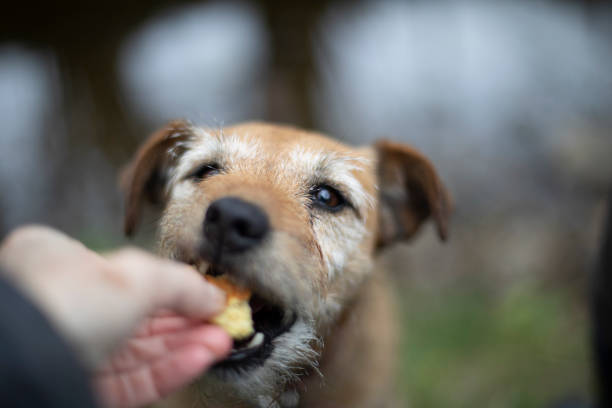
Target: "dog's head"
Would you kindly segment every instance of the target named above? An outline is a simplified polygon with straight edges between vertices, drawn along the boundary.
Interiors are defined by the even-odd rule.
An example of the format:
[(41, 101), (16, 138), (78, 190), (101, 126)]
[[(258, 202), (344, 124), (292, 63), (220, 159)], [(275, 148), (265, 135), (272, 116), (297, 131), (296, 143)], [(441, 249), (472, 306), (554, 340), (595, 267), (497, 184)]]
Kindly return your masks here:
[(141, 148), (124, 174), (123, 183), (127, 193), (125, 232), (131, 236), (137, 225), (145, 201), (161, 204), (163, 213), (159, 228), (159, 249), (163, 256), (195, 265), (201, 273), (226, 273), (239, 284), (249, 287), (255, 293), (251, 300), (256, 334), (250, 341), (237, 343), (231, 355), (212, 370), (215, 384), (236, 384), (241, 392), (256, 395), (273, 393), (316, 366), (322, 338), (330, 334), (333, 325), (372, 270), (373, 257), (377, 250), (393, 242), (410, 238), (428, 217), (434, 218), (441, 239), (446, 238), (449, 207), (447, 195), (431, 164), (421, 155), (407, 146), (383, 141), (371, 147), (351, 148), (318, 134), (282, 126), (252, 123), (221, 129), (203, 129), (182, 121), (174, 121), (153, 135)]

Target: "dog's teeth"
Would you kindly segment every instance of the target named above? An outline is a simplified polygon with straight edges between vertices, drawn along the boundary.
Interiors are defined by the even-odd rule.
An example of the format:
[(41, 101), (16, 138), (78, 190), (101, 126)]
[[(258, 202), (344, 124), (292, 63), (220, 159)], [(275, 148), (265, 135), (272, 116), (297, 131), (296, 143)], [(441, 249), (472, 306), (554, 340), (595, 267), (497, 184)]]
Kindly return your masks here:
[(248, 342), (247, 348), (257, 347), (261, 345), (262, 344), (264, 340), (264, 336), (263, 333), (259, 332), (257, 332), (253, 337), (249, 343)]

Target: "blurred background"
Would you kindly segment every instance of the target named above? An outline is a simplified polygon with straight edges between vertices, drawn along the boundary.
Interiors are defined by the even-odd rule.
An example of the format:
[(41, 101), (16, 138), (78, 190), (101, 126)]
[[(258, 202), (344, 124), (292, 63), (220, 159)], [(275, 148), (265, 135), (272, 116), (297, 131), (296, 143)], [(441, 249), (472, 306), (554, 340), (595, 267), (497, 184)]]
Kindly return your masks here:
[[(197, 123), (216, 127), (253, 119), (282, 122), (326, 132), (347, 143), (367, 144), (383, 136), (410, 143), (432, 159), (456, 202), (450, 242), (442, 245), (428, 225), (415, 241), (386, 252), (381, 262), (394, 272), (402, 302), (404, 335), (398, 386), (408, 407), (559, 407), (576, 402), (591, 403), (594, 397), (589, 345), (588, 282), (601, 236), (606, 197), (612, 178), (612, 9), (605, 1), (470, 1), (466, 0), (362, 1), (123, 1), (87, 2), (61, 0), (3, 4), (0, 22), (0, 237), (19, 224), (39, 221), (62, 229), (101, 251), (126, 243), (121, 233), (122, 198), (116, 186), (118, 172), (146, 136), (171, 118), (186, 117)], [(137, 243), (150, 246), (155, 222), (149, 221)]]

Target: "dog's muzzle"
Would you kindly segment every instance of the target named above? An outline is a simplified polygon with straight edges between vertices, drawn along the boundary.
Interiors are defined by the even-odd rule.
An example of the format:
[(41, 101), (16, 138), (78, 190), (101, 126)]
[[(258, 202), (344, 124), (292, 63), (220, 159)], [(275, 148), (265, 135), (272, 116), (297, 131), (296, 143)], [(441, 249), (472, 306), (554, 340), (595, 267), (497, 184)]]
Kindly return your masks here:
[[(274, 348), (274, 340), (291, 329), (297, 318), (297, 314), (288, 306), (280, 303), (271, 296), (273, 289), (263, 288), (256, 283), (260, 280), (252, 274), (250, 279), (245, 278), (244, 269), (245, 256), (261, 246), (271, 231), (268, 215), (258, 206), (236, 197), (224, 197), (211, 203), (206, 211), (203, 223), (203, 241), (199, 249), (199, 259), (189, 261), (203, 274), (218, 275), (227, 275), (253, 291), (249, 304), (251, 308), (255, 332), (251, 337), (239, 341), (235, 340), (232, 351), (226, 359), (216, 364), (213, 371), (222, 376), (229, 373), (245, 373), (250, 368), (262, 365), (271, 354)], [(258, 270), (257, 274), (267, 272)]]

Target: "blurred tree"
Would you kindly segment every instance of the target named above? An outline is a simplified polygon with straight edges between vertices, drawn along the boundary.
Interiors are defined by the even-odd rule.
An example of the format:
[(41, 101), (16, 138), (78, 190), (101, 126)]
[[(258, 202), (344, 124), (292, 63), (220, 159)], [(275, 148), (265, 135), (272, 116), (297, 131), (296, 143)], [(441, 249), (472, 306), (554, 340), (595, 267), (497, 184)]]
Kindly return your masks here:
[[(53, 52), (57, 57), (61, 78), (64, 104), (63, 111), (66, 119), (69, 144), (77, 153), (80, 146), (92, 144), (101, 149), (115, 163), (125, 160), (127, 152), (132, 152), (142, 131), (142, 124), (133, 123), (126, 115), (119, 86), (117, 67), (118, 50), (126, 36), (153, 14), (162, 8), (188, 2), (163, 0), (122, 2), (115, 0), (91, 3), (72, 0), (27, 3), (11, 2), (4, 5), (0, 20), (0, 41), (16, 41)], [(254, 3), (261, 8), (270, 30), (273, 54), (269, 88), (268, 119), (309, 127), (313, 126), (309, 97), (309, 88), (313, 73), (312, 34), (316, 23), (329, 1), (322, 0), (285, 2), (277, 0), (263, 0)]]
[(269, 81), (269, 119), (273, 121), (286, 122), (305, 127), (315, 127), (310, 98), (310, 94), (314, 71), (313, 39), (317, 22), (331, 1), (320, 0), (287, 2), (279, 0), (262, 0), (257, 2), (263, 9), (271, 35), (272, 62), (271, 73)]

